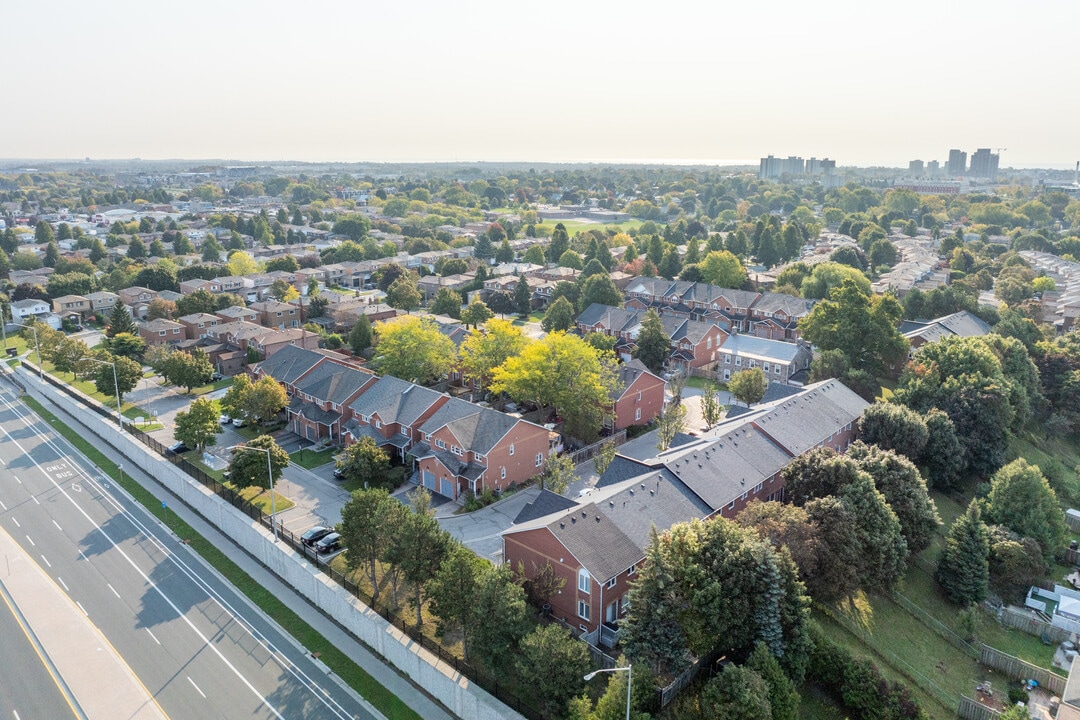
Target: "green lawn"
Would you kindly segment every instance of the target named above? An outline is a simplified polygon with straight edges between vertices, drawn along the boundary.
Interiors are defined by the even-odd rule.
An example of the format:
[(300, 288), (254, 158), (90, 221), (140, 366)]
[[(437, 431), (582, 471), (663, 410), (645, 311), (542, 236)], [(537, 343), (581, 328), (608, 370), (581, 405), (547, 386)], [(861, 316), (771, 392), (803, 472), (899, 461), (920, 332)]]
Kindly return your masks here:
[(207, 385), (197, 387), (192, 390), (192, 395), (197, 396), (205, 394), (231, 386), (233, 379), (231, 376), (211, 383)]
[(321, 466), (333, 461), (335, 454), (341, 449), (332, 447), (317, 452), (304, 448), (294, 453), (290, 456), (293, 463), (310, 470)]
[[(98, 392), (95, 385), (92, 381), (78, 380), (70, 373), (57, 373), (51, 361), (44, 360), (42, 364), (45, 371), (62, 382), (77, 389), (102, 405), (112, 413), (116, 412), (116, 395), (110, 392), (106, 394)], [(150, 412), (127, 399), (122, 399), (121, 410), (125, 417), (133, 420), (138, 417), (151, 418)], [(161, 429), (163, 425), (156, 423), (145, 423), (137, 426), (140, 430), (149, 431)], [(128, 393), (128, 397), (135, 395), (135, 391)]]
[(24, 397), (24, 402), (113, 480), (119, 484), (152, 514), (165, 524), (180, 537), (189, 540), (191, 548), (202, 556), (243, 593), (310, 651), (319, 655), (321, 661), (345, 682), (391, 720), (421, 720), (419, 716), (331, 643), (324, 638), (273, 594), (246, 574), (210, 542), (200, 536), (174, 513), (162, 508), (160, 499), (136, 482), (120, 474), (116, 465), (95, 448), (92, 443), (62, 423), (32, 398)]
[(574, 220), (565, 220), (559, 221), (545, 220), (543, 226), (553, 228), (558, 222), (562, 222), (568, 233), (572, 237), (579, 232), (595, 229), (607, 230), (609, 227), (619, 232), (623, 232), (640, 227), (644, 223), (637, 219), (632, 219), (621, 223), (602, 223)]

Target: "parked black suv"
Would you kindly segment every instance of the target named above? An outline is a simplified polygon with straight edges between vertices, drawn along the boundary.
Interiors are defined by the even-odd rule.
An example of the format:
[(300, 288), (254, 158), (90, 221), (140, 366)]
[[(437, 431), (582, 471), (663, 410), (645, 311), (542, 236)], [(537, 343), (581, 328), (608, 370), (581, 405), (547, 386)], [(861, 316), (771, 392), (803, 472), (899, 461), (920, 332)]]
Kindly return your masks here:
[(331, 532), (316, 542), (314, 546), (317, 554), (326, 554), (338, 551), (342, 549), (341, 542), (341, 537), (339, 533)]
[(310, 547), (314, 546), (319, 540), (332, 533), (332, 529), (322, 526), (315, 526), (306, 531), (301, 537), (301, 541), (303, 545)]

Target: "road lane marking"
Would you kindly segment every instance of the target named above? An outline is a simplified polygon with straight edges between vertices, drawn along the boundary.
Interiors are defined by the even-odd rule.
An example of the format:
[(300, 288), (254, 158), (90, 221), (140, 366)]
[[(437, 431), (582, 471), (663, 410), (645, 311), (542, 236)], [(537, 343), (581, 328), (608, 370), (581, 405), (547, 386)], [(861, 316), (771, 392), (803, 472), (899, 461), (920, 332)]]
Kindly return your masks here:
[(40, 501), (37, 499), (36, 495), (32, 495), (31, 497), (36, 504), (40, 505)]
[(90, 617), (88, 613), (78, 600), (77, 602), (76, 600), (76, 604), (84, 614), (88, 617)]
[(0, 502), (0, 507), (2, 507), (4, 511), (7, 511), (8, 509), (6, 505), (1, 501)]
[[(57, 483), (17, 440), (10, 435), (4, 428), (0, 426), (0, 431), (10, 441), (23, 452), (85, 519), (89, 521), (94, 527), (143, 579), (158, 595), (196, 635), (233, 673), (260, 701), (269, 710), (272, 715), (280, 720), (286, 720), (282, 714), (222, 652), (176, 605), (157, 585), (90, 515)], [(23, 416), (24, 423), (50, 447), (56, 452), (65, 454), (28, 420)], [(136, 524), (130, 513), (118, 507), (120, 514), (128, 518), (132, 523)], [(164, 548), (160, 541), (147, 531), (147, 535), (160, 546)], [(5, 399), (1, 400), (10, 407), (10, 403)], [(105, 489), (109, 488), (108, 483), (102, 483)], [(237, 615), (230, 613), (235, 619), (240, 620)], [(80, 555), (86, 560), (85, 556), (80, 549)], [(167, 557), (171, 557), (171, 553), (166, 550)], [(85, 609), (76, 601), (85, 614)], [(341, 716), (332, 706), (332, 711)], [(247, 621), (241, 621), (247, 626)], [(111, 502), (117, 503), (110, 497)]]
[[(22, 481), (16, 476), (11, 476), (20, 484), (22, 484)], [(24, 451), (25, 453), (25, 450)]]
[(51, 568), (51, 564), (44, 555), (41, 555), (42, 560), (44, 561), (47, 567)]
[(68, 587), (61, 577), (58, 576), (57, 579), (60, 584), (64, 589), (66, 592), (70, 592), (70, 591)]
[(83, 551), (80, 550), (79, 553), (80, 557), (84, 560), (88, 561), (88, 559), (83, 552)]
[(122, 597), (120, 595), (111, 584), (107, 583), (108, 588), (112, 591), (115, 596), (119, 599)]
[(205, 700), (207, 696), (203, 692), (195, 683), (189, 676), (186, 676), (188, 681), (201, 696), (202, 696)]
[(28, 534), (24, 536), (27, 538), (25, 539), (27, 539), (31, 546), (36, 546), (36, 545), (33, 541)]
[(159, 641), (149, 628), (145, 628), (148, 633), (155, 642), (159, 645), (161, 645), (160, 641)]
[(13, 517), (12, 519), (16, 526), (16, 527), (21, 528), (21, 525), (16, 518)]
[(58, 524), (56, 520), (54, 518), (53, 523), (57, 528), (59, 530), (62, 532), (64, 532), (63, 531), (62, 527)]
[[(169, 550), (150, 528), (112, 497), (107, 479), (101, 476), (98, 484), (105, 490), (103, 497), (116, 508), (117, 513), (138, 528), (197, 586), (201, 588), (237, 622), (289, 672), (339, 719), (351, 716), (332, 696), (288, 657), (275, 648), (271, 640), (264, 636), (215, 589), (205, 581), (177, 555)], [(41, 430), (42, 420), (29, 411), (12, 403), (5, 392), (0, 389), (0, 403), (11, 409), (29, 430), (47, 446), (67, 461), (77, 477), (94, 484), (94, 479), (75, 458), (80, 454), (69, 442), (56, 436), (51, 427), (44, 426), (53, 433), (52, 437)], [(251, 691), (257, 696), (276, 718), (283, 718), (277, 709), (267, 701), (238, 669), (177, 609), (173, 603), (111, 538), (75, 501), (51, 476), (52, 483), (77, 510), (98, 529), (167, 604), (174, 608), (184, 621)], [(24, 448), (1, 427), (3, 433), (25, 452)], [(81, 492), (81, 485), (73, 481), (70, 486), (76, 492)], [(61, 448), (61, 443), (71, 449), (67, 452)], [(31, 461), (41, 470), (40, 465), (31, 457)], [(80, 549), (80, 557), (88, 559)]]

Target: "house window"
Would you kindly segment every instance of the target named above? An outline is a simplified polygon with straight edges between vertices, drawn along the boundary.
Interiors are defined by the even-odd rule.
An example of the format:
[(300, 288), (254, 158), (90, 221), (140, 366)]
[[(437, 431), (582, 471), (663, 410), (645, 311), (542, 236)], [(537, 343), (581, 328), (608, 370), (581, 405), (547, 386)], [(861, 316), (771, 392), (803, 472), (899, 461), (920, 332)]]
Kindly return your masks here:
[(731, 357), (730, 355), (726, 355), (724, 356), (725, 360), (725, 364), (731, 364)]
[(506, 469), (503, 465), (500, 469), (500, 479), (506, 479)]
[(635, 409), (635, 421), (640, 421), (641, 419), (641, 409), (640, 407)]
[(615, 587), (617, 579), (616, 577), (612, 577), (605, 585), (605, 589), (610, 589)]
[(513, 443), (509, 447), (509, 455), (512, 456), (515, 454), (515, 447)]
[(581, 567), (578, 574), (578, 590), (585, 593), (591, 593), (591, 579), (587, 570)]
[(627, 576), (632, 576), (636, 571), (636, 566), (630, 566), (632, 567), (628, 568), (626, 572)]
[(475, 453), (474, 458), (477, 462), (484, 462), (486, 461), (486, 457), (482, 455), (476, 454)]
[(741, 356), (737, 356), (735, 359), (735, 365), (737, 366), (741, 366), (742, 364), (742, 360)]
[(711, 336), (707, 338), (707, 349), (711, 349), (712, 347), (712, 338)]
[(381, 429), (382, 425), (380, 420), (376, 419), (375, 422), (375, 426), (377, 429)]
[(587, 621), (591, 620), (590, 619), (590, 606), (588, 602), (589, 601), (579, 600), (577, 612), (579, 617)]
[(640, 390), (637, 394), (637, 402), (641, 402), (642, 398), (642, 393)]
[(540, 468), (543, 464), (543, 457), (542, 453), (537, 453), (535, 460), (535, 466)]
[(159, 336), (165, 336), (166, 334), (166, 332), (164, 331), (159, 331)]
[(463, 452), (461, 448), (455, 445), (451, 447), (451, 453), (457, 456), (462, 456)]
[(764, 361), (763, 366), (763, 371), (766, 373), (770, 372), (770, 363)]
[(755, 487), (753, 491), (756, 494), (760, 492), (763, 488), (763, 483), (758, 483)]
[(441, 439), (436, 439), (435, 442), (436, 447), (440, 449), (444, 449), (447, 447), (446, 446), (445, 442)]
[(626, 594), (620, 599), (621, 611), (624, 615), (629, 610), (631, 603), (629, 598)]
[(774, 365), (774, 374), (779, 375), (780, 375), (782, 370), (780, 365), (778, 365), (780, 364)]

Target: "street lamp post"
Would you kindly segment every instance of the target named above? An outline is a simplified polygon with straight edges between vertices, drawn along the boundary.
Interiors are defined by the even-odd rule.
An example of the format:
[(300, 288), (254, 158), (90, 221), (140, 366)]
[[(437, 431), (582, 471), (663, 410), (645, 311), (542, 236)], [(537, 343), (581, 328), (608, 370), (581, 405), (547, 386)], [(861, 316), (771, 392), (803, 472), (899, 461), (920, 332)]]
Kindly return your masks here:
[[(36, 324), (26, 324), (13, 322), (12, 324), (20, 327), (29, 328), (33, 331), (37, 361), (39, 372), (39, 380), (43, 380), (43, 370), (37, 331)], [(5, 333), (5, 349), (6, 347), (6, 331)]]
[(267, 457), (267, 462), (269, 485), (271, 496), (271, 513), (272, 527), (274, 542), (277, 543), (279, 539), (278, 526), (276, 520), (276, 505), (271, 460), (271, 450), (268, 448), (262, 448), (245, 445), (235, 445), (226, 449), (233, 451), (242, 450), (247, 450), (265, 452)]
[(626, 720), (630, 720), (631, 712), (631, 693), (632, 671), (632, 663), (625, 667), (618, 667), (607, 669), (603, 669), (592, 672), (583, 677), (585, 681), (589, 681), (594, 678), (597, 674), (604, 673), (613, 673), (623, 671), (627, 672), (628, 676), (627, 681), (627, 693)]
[(118, 384), (116, 366), (114, 362), (104, 361), (96, 358), (88, 357), (82, 358), (91, 362), (93, 362), (112, 366), (112, 370), (114, 379), (114, 388), (117, 404), (117, 418), (119, 429), (123, 432), (122, 412), (120, 396), (118, 390)]

